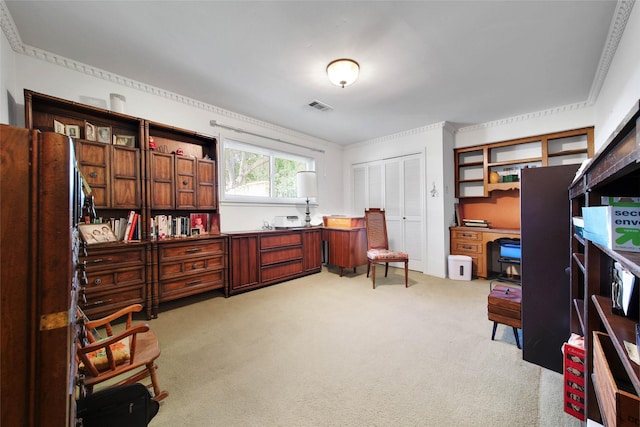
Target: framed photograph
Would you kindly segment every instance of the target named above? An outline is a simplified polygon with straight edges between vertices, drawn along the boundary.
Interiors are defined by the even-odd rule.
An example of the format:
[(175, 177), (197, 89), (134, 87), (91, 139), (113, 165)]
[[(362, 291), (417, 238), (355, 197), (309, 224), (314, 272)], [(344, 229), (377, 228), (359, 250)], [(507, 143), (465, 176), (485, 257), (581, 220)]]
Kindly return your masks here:
[(97, 141), (100, 142), (110, 144), (111, 142), (111, 128), (109, 127), (98, 127), (97, 130)]
[(66, 135), (73, 138), (80, 138), (80, 127), (77, 125), (66, 125), (65, 130)]
[(79, 224), (79, 230), (82, 237), (84, 241), (88, 244), (92, 244), (108, 242), (116, 242), (117, 239), (111, 228), (108, 223), (103, 223), (99, 224)]
[(191, 213), (190, 216), (191, 229), (192, 235), (197, 235), (208, 234), (209, 230), (209, 214), (203, 213)]
[(54, 130), (56, 133), (65, 134), (65, 125), (62, 123), (56, 120), (54, 120)]
[(97, 139), (96, 126), (90, 123), (85, 121), (85, 139), (91, 141), (96, 141)]
[(114, 138), (114, 143), (115, 145), (119, 145), (131, 147), (135, 147), (135, 136), (129, 135), (116, 135)]

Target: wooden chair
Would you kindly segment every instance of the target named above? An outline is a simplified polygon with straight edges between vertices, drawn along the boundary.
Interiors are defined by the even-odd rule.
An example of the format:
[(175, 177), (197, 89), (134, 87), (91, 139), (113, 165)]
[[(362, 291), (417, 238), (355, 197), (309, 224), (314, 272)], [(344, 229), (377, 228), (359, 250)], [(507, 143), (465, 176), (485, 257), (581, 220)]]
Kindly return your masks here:
[[(89, 320), (80, 312), (84, 318), (83, 335), (77, 341), (77, 357), (79, 362), (80, 386), (80, 397), (84, 397), (92, 393), (95, 386), (106, 381), (113, 380), (108, 386), (131, 384), (141, 381), (146, 377), (150, 377), (154, 400), (159, 401), (168, 396), (168, 392), (161, 390), (158, 384), (156, 372), (157, 366), (155, 361), (160, 355), (160, 349), (157, 338), (150, 329), (149, 324), (132, 325), (132, 314), (142, 310), (142, 305), (134, 304), (98, 320)], [(112, 322), (127, 316), (125, 327), (120, 333), (114, 335)], [(108, 337), (100, 339), (96, 334), (96, 328), (103, 328)]]
[(391, 262), (403, 262), (405, 274), (405, 287), (408, 287), (408, 254), (403, 252), (391, 250), (389, 248), (386, 224), (385, 210), (376, 208), (365, 209), (365, 219), (367, 239), (367, 256), (368, 260), (367, 271), (367, 277), (369, 277), (369, 273), (373, 264), (372, 277), (373, 287), (375, 290), (376, 264), (385, 264), (385, 277), (387, 277), (389, 264)]

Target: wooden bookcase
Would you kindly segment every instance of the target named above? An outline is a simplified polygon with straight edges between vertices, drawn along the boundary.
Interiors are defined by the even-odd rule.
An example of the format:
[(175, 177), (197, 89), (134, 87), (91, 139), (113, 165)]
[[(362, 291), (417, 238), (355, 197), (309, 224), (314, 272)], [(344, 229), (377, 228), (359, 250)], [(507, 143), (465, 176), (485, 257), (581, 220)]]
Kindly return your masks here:
[[(227, 237), (220, 234), (220, 219), (218, 201), (217, 139), (195, 132), (30, 91), (24, 90), (26, 127), (47, 132), (59, 131), (62, 126), (73, 137), (79, 167), (94, 196), (97, 213), (105, 222), (111, 218), (128, 218), (130, 210), (138, 214), (137, 237), (134, 241), (85, 245), (83, 261), (87, 263), (88, 284), (86, 288), (86, 301), (80, 304), (90, 317), (109, 313), (133, 303), (144, 303), (148, 317), (156, 316), (160, 302), (220, 288), (227, 296)], [(170, 218), (167, 224), (179, 217), (191, 233), (190, 214), (199, 214), (211, 221), (206, 227), (209, 233), (193, 237), (172, 237), (160, 240), (151, 231), (158, 215)], [(193, 254), (179, 262), (164, 254), (181, 251)], [(210, 246), (217, 248), (211, 257), (199, 257), (194, 252)], [(198, 273), (207, 273), (209, 278), (196, 285), (187, 278)], [(165, 273), (170, 268), (183, 269), (170, 278)]]
[[(520, 188), (519, 180), (515, 180), (521, 168), (540, 167), (579, 163), (583, 160), (593, 156), (593, 127), (577, 129), (463, 148), (454, 150), (456, 198), (489, 197), (491, 192), (499, 190), (512, 190)], [(499, 177), (498, 182), (493, 182), (490, 178), (493, 171)]]
[[(635, 321), (612, 313), (611, 294), (612, 266), (614, 262), (619, 262), (638, 279), (640, 275), (640, 253), (616, 251), (585, 239), (574, 228), (571, 240), (570, 268), (571, 272), (570, 287), (572, 301), (571, 312), (571, 331), (584, 337), (586, 360), (586, 392), (585, 411), (588, 418), (609, 425), (616, 425), (616, 406), (609, 404), (606, 391), (612, 389), (611, 384), (598, 383), (594, 375), (594, 334), (600, 337), (607, 335), (607, 342), (611, 341), (613, 350), (607, 353), (609, 365), (622, 367), (614, 376), (609, 372), (608, 378), (615, 378), (620, 383), (627, 383), (635, 392), (635, 403), (630, 415), (637, 417), (640, 412), (637, 397), (640, 393), (640, 366), (629, 359), (623, 341), (635, 343)], [(603, 196), (640, 196), (640, 102), (636, 102), (633, 108), (610, 137), (603, 147), (570, 186), (571, 216), (582, 216), (582, 208), (601, 205)]]

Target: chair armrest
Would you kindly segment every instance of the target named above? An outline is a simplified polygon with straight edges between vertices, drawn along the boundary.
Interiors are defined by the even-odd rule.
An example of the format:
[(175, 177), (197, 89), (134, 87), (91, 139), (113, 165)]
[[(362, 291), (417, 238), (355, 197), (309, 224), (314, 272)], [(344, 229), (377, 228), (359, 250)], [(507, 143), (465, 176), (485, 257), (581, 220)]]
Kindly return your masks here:
[(150, 328), (148, 324), (141, 324), (125, 330), (118, 334), (109, 337), (103, 340), (88, 344), (83, 346), (78, 340), (77, 349), (77, 355), (82, 362), (86, 370), (93, 376), (98, 376), (100, 372), (89, 357), (90, 353), (104, 349), (107, 357), (109, 368), (112, 370), (116, 368), (116, 361), (111, 346), (116, 343), (131, 336), (129, 344), (129, 360), (133, 361), (135, 357), (136, 347), (136, 334), (149, 332)]

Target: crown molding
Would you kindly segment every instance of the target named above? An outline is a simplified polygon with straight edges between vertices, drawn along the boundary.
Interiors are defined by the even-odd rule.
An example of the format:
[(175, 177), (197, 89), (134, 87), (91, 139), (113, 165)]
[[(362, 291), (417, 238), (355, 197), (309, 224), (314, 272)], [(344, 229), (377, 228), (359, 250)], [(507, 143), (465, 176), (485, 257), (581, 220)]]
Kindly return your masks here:
[(9, 12), (7, 8), (6, 4), (4, 0), (0, 0), (0, 25), (13, 51), (20, 53), (23, 53), (23, 44), (12, 17)]
[(587, 101), (589, 105), (595, 104), (599, 95), (618, 47), (635, 2), (635, 0), (619, 0), (617, 3), (607, 37), (598, 66)]
[(500, 126), (508, 125), (520, 122), (554, 115), (582, 109), (593, 105), (586, 101), (578, 103), (570, 104), (539, 111), (511, 117), (497, 120), (480, 124), (462, 127), (457, 130), (456, 133), (462, 133)]
[(409, 136), (421, 134), (429, 131), (445, 129), (453, 133), (455, 129), (449, 122), (439, 122), (436, 123), (413, 129), (364, 141), (344, 146), (344, 150), (348, 150), (354, 148), (368, 146), (388, 142)]

